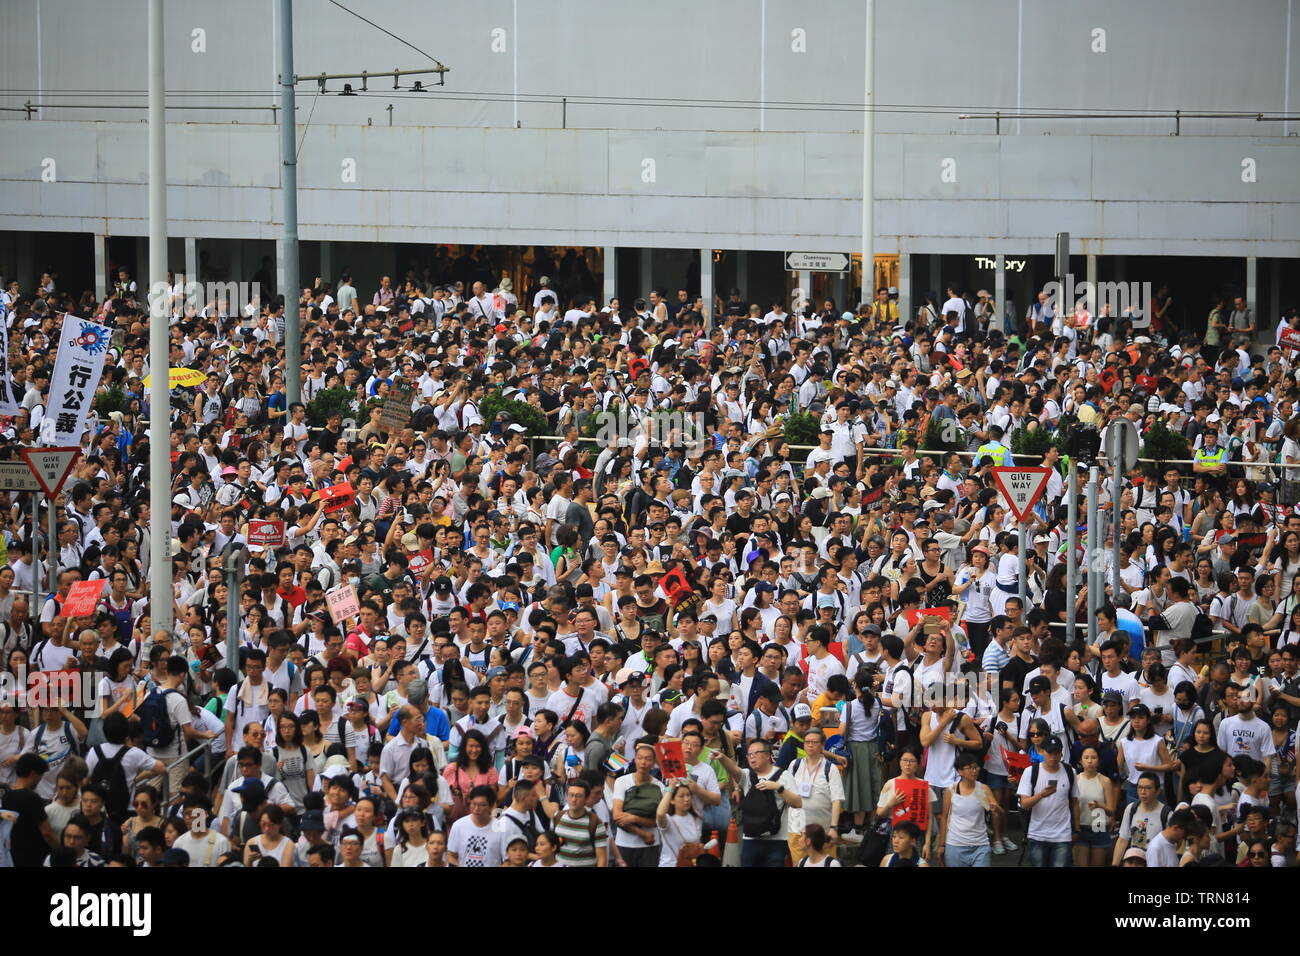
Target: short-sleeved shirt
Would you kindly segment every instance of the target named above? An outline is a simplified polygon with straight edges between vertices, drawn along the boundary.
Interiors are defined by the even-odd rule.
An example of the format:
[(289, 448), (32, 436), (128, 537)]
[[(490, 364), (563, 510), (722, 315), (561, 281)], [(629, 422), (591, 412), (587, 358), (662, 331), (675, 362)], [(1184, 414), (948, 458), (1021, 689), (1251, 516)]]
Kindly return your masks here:
[(448, 835), (448, 851), (456, 854), (461, 868), (496, 868), (503, 862), (507, 837), (495, 827), (495, 821), (490, 821), (485, 827), (479, 827), (468, 814), (454, 822)]

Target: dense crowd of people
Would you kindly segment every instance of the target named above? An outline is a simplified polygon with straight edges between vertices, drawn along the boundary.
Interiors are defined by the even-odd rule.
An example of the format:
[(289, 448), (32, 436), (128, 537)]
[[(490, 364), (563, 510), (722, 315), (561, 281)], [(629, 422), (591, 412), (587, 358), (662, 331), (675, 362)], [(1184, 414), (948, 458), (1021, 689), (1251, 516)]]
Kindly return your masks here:
[[(169, 286), (170, 366), (195, 376), (171, 389), (171, 422), (154, 419), (144, 378), (164, 365), (148, 348), (148, 301), (125, 270), (107, 299), (67, 294), (48, 272), (33, 290), (11, 281), (1, 297), (17, 413), (0, 431), (0, 460), (38, 442), (64, 317), (92, 318), (116, 330), (79, 462), (53, 508), (57, 541), (45, 541), (48, 502), (5, 491), (0, 508), (0, 641), (8, 693), (0, 702), (0, 861), (19, 866), (748, 866), (1294, 866), (1300, 673), (1300, 512), (1295, 508), (1300, 442), (1292, 311), (1269, 337), (1242, 300), (1217, 303), (1200, 335), (1162, 323), (1161, 302), (1119, 317), (1040, 299), (1007, 331), (992, 297), (955, 286), (906, 316), (887, 287), (855, 309), (666, 293), (601, 306), (580, 282), (562, 299), (545, 276), (517, 295), (510, 282), (382, 278), (361, 290), (348, 273), (296, 296), (302, 327), (302, 402), (286, 397), (285, 302), (195, 301)], [(1144, 436), (1186, 440), (1186, 458), (1145, 462), (1099, 494), (1107, 514), (1117, 493), (1123, 520), (1068, 533), (1068, 480), (1122, 417)], [(1014, 464), (1050, 467), (1047, 490), (1022, 526), (1000, 498), (992, 469)], [(170, 515), (150, 513), (149, 444), (166, 436), (172, 456)], [(150, 590), (149, 525), (170, 520), (172, 593)], [(1082, 567), (1101, 561), (1102, 594), (1067, 587), (1070, 542)], [(74, 583), (104, 582), (93, 614), (64, 613)], [(58, 574), (47, 588), (40, 570), (52, 550)], [(52, 690), (71, 671), (80, 695)]]

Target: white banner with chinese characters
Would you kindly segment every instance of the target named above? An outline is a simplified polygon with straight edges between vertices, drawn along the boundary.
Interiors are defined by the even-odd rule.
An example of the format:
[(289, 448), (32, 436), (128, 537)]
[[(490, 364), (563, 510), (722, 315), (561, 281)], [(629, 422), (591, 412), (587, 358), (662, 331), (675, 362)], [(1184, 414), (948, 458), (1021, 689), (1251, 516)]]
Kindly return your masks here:
[(58, 350), (51, 382), (47, 412), (41, 426), (41, 440), (45, 445), (81, 445), (86, 418), (91, 411), (96, 389), (100, 381), (113, 329), (68, 314), (65, 318), (58, 340)]

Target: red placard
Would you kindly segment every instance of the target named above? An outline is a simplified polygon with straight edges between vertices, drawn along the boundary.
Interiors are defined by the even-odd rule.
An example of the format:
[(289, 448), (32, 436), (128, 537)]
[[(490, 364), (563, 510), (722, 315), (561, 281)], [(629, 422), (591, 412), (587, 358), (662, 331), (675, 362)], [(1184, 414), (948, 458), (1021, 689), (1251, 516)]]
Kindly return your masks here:
[(71, 586), (67, 597), (64, 601), (58, 616), (63, 618), (88, 616), (94, 613), (100, 597), (107, 583), (104, 578), (90, 581), (78, 581)]
[(1284, 327), (1281, 332), (1278, 339), (1278, 344), (1282, 347), (1300, 350), (1300, 330), (1288, 327)]
[(679, 568), (675, 568), (664, 574), (660, 579), (659, 586), (669, 601), (675, 603), (683, 596), (692, 590), (683, 572)]
[(425, 549), (409, 556), (408, 569), (412, 574), (419, 576), (432, 562), (433, 556), (431, 549)]
[(657, 741), (654, 746), (664, 781), (680, 779), (687, 777), (687, 771), (682, 744), (680, 740)]
[(349, 506), (353, 503), (355, 495), (352, 485), (347, 481), (321, 489), (319, 494), (324, 509), (327, 513), (343, 509)]
[(915, 627), (917, 622), (923, 617), (928, 616), (935, 617), (947, 621), (951, 621), (951, 610), (947, 607), (935, 607), (937, 608), (913, 609), (907, 609), (902, 612), (905, 620), (910, 628)]
[(249, 520), (247, 532), (247, 540), (250, 545), (256, 545), (273, 548), (282, 546), (285, 541), (285, 522), (281, 520), (259, 520)]
[(906, 819), (914, 823), (923, 831), (927, 828), (930, 800), (929, 796), (930, 786), (924, 779), (907, 779), (896, 776), (893, 781), (895, 791), (904, 795), (904, 800), (893, 808), (891, 822), (896, 825)]

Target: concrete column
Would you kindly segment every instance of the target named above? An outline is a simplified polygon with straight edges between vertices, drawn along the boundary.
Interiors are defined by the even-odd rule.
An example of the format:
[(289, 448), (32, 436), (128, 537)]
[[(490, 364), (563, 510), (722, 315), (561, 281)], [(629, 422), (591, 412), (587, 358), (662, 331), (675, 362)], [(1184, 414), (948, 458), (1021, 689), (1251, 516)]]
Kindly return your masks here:
[(95, 287), (95, 294), (97, 301), (103, 302), (107, 296), (108, 286), (106, 236), (96, 233), (93, 238)]
[(898, 291), (899, 289), (898, 304), (899, 322), (904, 325), (915, 313), (912, 297), (911, 254), (905, 251), (900, 251), (899, 258)]
[(997, 253), (995, 257), (995, 281), (994, 296), (996, 307), (990, 322), (990, 329), (996, 328), (1006, 333), (1005, 311), (1006, 283), (1005, 254)]
[[(1093, 254), (1086, 255), (1086, 280), (1094, 291), (1094, 296), (1098, 279), (1097, 268), (1097, 256)], [(1094, 309), (1090, 304), (1090, 310)]]
[(335, 278), (334, 271), (332, 242), (323, 239), (319, 245), (320, 252), (319, 273), (322, 282), (327, 284), (333, 282)]
[[(1258, 279), (1257, 258), (1249, 255), (1246, 259), (1246, 283), (1245, 296), (1248, 308), (1258, 312)], [(1262, 327), (1257, 315), (1255, 324)]]
[(644, 247), (639, 250), (640, 272), (640, 287), (639, 294), (649, 300), (649, 294), (654, 287), (653, 268), (653, 249)]
[(187, 285), (192, 282), (197, 283), (199, 279), (198, 274), (198, 257), (197, 238), (187, 236), (184, 240), (185, 280)]
[(601, 305), (606, 305), (613, 299), (617, 297), (617, 247), (604, 247), (603, 254), (604, 269), (603, 278), (603, 295), (604, 301)]
[(714, 306), (715, 287), (714, 282), (714, 249), (700, 249), (700, 294), (704, 301), (704, 319), (706, 328), (712, 328), (712, 317)]

